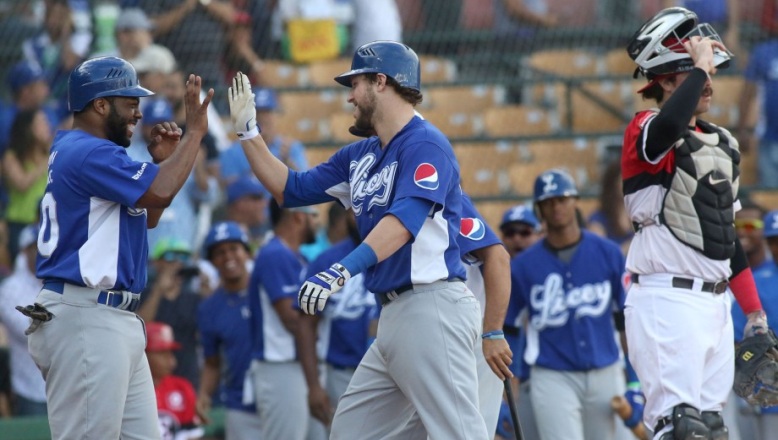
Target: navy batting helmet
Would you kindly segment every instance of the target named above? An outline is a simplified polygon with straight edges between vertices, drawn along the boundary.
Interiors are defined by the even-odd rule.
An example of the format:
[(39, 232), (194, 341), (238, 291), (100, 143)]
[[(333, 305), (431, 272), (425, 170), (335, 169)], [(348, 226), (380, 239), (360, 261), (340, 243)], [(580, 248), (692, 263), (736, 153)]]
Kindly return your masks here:
[(206, 237), (203, 244), (204, 253), (207, 259), (211, 259), (211, 250), (216, 245), (225, 242), (237, 242), (243, 244), (247, 250), (250, 250), (248, 236), (241, 228), (238, 223), (231, 221), (225, 221), (213, 225)]
[(551, 169), (540, 174), (535, 181), (533, 199), (535, 203), (554, 197), (578, 197), (578, 192), (574, 180), (567, 172), (559, 169)]
[(118, 96), (125, 97), (139, 97), (152, 96), (153, 92), (140, 86), (135, 69), (128, 61), (115, 57), (100, 57), (87, 60), (78, 65), (70, 74), (68, 84), (68, 105), (71, 112), (81, 111), (93, 100), (98, 98)]
[(351, 77), (362, 74), (373, 73), (381, 73), (391, 78), (401, 86), (420, 91), (420, 65), (418, 55), (408, 46), (399, 42), (389, 41), (375, 41), (361, 46), (355, 51), (352, 61), (351, 70), (335, 77), (335, 81), (347, 87), (351, 87)]

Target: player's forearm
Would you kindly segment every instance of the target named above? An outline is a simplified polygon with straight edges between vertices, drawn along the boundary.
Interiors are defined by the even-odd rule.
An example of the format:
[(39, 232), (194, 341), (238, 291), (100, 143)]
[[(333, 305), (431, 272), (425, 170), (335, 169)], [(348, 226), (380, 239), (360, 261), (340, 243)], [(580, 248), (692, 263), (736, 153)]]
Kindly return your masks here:
[(160, 170), (148, 190), (139, 200), (135, 207), (146, 208), (165, 208), (169, 206), (175, 196), (185, 183), (193, 168), (204, 133), (192, 130), (188, 130), (173, 153), (159, 164)]
[(482, 266), (486, 301), (483, 328), (484, 332), (499, 330), (503, 328), (506, 313), (510, 297), (511, 282), (510, 277), (510, 256), (501, 244), (496, 244), (491, 246), (477, 250), (473, 253), (484, 262)]
[(364, 240), (364, 243), (370, 246), (375, 253), (378, 262), (381, 262), (393, 254), (411, 239), (412, 235), (400, 221), (397, 217), (390, 214), (384, 216)]
[(164, 208), (147, 208), (147, 229), (151, 229), (155, 228), (158, 224), (161, 217), (164, 211)]
[(289, 173), (289, 168), (280, 160), (271, 153), (261, 136), (256, 136), (250, 139), (241, 141), (241, 145), (252, 170), (259, 180), (272, 195), (280, 205), (283, 205), (283, 194)]
[(218, 357), (214, 356), (206, 359), (204, 365), (201, 375), (199, 391), (199, 394), (209, 397), (213, 395), (219, 383), (220, 373), (220, 361)]
[(160, 15), (153, 17), (152, 21), (154, 24), (154, 36), (164, 35), (167, 33), (180, 23), (197, 5), (197, 0), (184, 0), (178, 7)]
[(307, 316), (300, 316), (298, 330), (295, 339), (298, 359), (301, 364), (307, 384), (309, 389), (320, 386), (318, 375), (318, 363), (315, 344), (316, 336), (316, 322), (319, 320), (317, 316)]

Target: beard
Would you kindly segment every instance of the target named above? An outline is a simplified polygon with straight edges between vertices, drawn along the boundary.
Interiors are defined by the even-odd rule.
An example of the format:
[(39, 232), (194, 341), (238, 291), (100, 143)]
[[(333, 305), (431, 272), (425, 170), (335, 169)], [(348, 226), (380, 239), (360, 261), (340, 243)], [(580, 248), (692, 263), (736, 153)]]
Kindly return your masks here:
[(131, 141), (127, 134), (129, 122), (121, 117), (116, 110), (112, 102), (106, 122), (106, 133), (107, 139), (125, 148), (130, 146)]
[(373, 132), (374, 128), (372, 120), (376, 109), (376, 97), (372, 89), (368, 89), (366, 96), (366, 102), (363, 104), (357, 104), (357, 109), (359, 110), (359, 114), (354, 124), (357, 129), (369, 132)]

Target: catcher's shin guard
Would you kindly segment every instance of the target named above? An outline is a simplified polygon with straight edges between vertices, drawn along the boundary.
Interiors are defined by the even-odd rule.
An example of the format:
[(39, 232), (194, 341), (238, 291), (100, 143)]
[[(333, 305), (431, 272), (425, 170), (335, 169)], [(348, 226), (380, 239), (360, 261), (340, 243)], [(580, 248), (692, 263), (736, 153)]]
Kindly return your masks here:
[(710, 440), (729, 440), (728, 432), (728, 428), (724, 425), (724, 421), (719, 411), (704, 411), (701, 413), (703, 421), (710, 431), (711, 436)]
[[(687, 404), (680, 404), (673, 408), (672, 417), (663, 417), (657, 424), (654, 430), (655, 434), (659, 432), (669, 424), (673, 424), (673, 429), (660, 437), (660, 440), (691, 440), (710, 439), (711, 432), (704, 422), (700, 413), (697, 409)], [(723, 420), (721, 424), (723, 428)]]

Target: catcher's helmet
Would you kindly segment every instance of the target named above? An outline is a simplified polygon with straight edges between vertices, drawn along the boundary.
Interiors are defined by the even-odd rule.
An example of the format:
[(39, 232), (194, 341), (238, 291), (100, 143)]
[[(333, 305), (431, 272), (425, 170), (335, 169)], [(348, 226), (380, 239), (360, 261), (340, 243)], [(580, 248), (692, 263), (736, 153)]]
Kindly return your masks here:
[[(651, 79), (656, 76), (685, 72), (694, 69), (694, 62), (683, 46), (683, 42), (694, 36), (710, 37), (720, 42), (721, 39), (716, 31), (708, 23), (698, 24), (698, 17), (693, 11), (680, 7), (673, 7), (662, 10), (644, 24), (633, 36), (627, 47), (628, 55), (639, 65), (634, 74), (636, 78), (640, 72)], [(719, 49), (714, 49), (714, 62), (717, 67), (726, 68), (733, 54)]]
[(151, 352), (173, 350), (177, 350), (181, 348), (181, 345), (175, 341), (172, 328), (167, 324), (160, 322), (146, 322), (145, 327), (147, 340), (146, 351)]
[(544, 200), (555, 197), (578, 197), (578, 192), (574, 180), (567, 172), (559, 169), (551, 169), (540, 174), (535, 180), (533, 198), (534, 204)]
[(248, 236), (235, 221), (224, 221), (213, 225), (206, 237), (203, 244), (203, 248), (206, 258), (210, 260), (212, 248), (216, 245), (225, 242), (237, 242), (243, 244), (247, 250), (250, 250)]
[(376, 41), (360, 46), (353, 55), (351, 70), (335, 77), (335, 81), (347, 87), (351, 87), (351, 77), (362, 74), (371, 73), (381, 73), (391, 78), (401, 86), (420, 91), (420, 65), (418, 55), (408, 46), (399, 42), (389, 41)]
[(95, 98), (116, 96), (127, 97), (142, 97), (154, 95), (153, 92), (140, 86), (135, 69), (129, 62), (117, 57), (99, 57), (86, 60), (78, 65), (70, 74), (68, 84), (68, 105), (71, 112), (82, 111)]

